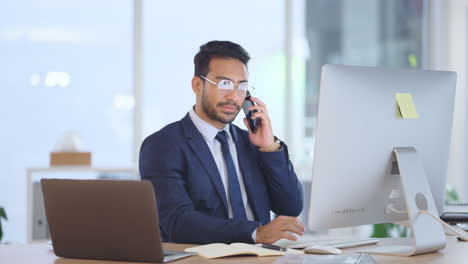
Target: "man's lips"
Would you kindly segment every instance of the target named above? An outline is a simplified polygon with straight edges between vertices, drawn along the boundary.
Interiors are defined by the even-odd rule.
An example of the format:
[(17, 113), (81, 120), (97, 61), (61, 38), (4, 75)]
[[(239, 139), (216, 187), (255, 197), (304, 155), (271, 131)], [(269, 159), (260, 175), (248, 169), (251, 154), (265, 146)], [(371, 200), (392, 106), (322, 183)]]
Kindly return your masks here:
[(221, 104), (220, 106), (224, 111), (231, 112), (235, 112), (240, 110), (240, 107), (236, 106), (238, 105), (225, 104)]

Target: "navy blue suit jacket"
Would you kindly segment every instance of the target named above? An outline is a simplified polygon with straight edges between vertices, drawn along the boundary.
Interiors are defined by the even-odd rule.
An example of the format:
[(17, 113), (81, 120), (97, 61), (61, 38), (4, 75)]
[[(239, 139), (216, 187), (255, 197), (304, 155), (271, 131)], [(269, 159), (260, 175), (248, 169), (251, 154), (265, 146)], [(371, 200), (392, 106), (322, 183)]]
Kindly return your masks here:
[(238, 242), (253, 243), (252, 232), (260, 225), (270, 223), (270, 210), (279, 215), (298, 216), (303, 208), (302, 188), (288, 157), (287, 147), (283, 145), (282, 150), (277, 152), (261, 152), (250, 142), (247, 131), (231, 124), (231, 133), (236, 145), (239, 164), (243, 177), (249, 202), (255, 217), (255, 221), (229, 219), (226, 195), (218, 169), (207, 144), (188, 114), (181, 120), (168, 125), (159, 131), (147, 137), (142, 144), (140, 153), (139, 166), (141, 178), (152, 182), (157, 200), (162, 237), (164, 242), (193, 243), (211, 243), (218, 242), (227, 243)]

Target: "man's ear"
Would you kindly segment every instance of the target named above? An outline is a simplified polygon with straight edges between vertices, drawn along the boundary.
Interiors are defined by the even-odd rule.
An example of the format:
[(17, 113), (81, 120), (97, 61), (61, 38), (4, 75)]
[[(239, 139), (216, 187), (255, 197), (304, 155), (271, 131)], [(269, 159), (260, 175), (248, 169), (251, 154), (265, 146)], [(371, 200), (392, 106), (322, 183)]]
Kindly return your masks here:
[(196, 95), (197, 95), (201, 96), (203, 87), (203, 83), (201, 79), (195, 76), (192, 79), (192, 89)]

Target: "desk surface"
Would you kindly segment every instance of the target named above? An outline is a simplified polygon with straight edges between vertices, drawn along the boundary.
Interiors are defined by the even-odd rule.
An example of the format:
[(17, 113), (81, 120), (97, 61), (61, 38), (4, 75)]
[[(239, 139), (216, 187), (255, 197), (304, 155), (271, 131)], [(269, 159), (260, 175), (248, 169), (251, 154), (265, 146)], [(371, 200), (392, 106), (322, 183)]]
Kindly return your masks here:
[[(52, 246), (47, 244), (33, 244), (31, 245), (0, 245), (0, 263), (17, 264), (35, 263), (40, 264), (119, 264), (126, 264), (131, 262), (100, 261), (57, 258), (52, 251)], [(424, 263), (461, 263), (468, 259), (468, 242), (459, 242), (453, 237), (448, 237), (448, 242), (447, 247), (439, 252), (410, 257), (398, 257), (380, 256), (374, 255), (373, 257), (377, 263), (409, 263), (413, 264)], [(170, 263), (178, 264), (193, 263), (246, 263), (272, 263), (280, 257), (252, 257), (248, 256), (213, 259), (209, 259), (198, 256), (193, 256), (188, 258), (175, 261)], [(182, 244), (164, 243), (164, 250), (184, 251), (182, 250), (192, 245)], [(344, 250), (344, 253), (352, 253), (357, 248)], [(385, 238), (382, 243), (387, 244)], [(363, 247), (359, 247), (361, 250)]]

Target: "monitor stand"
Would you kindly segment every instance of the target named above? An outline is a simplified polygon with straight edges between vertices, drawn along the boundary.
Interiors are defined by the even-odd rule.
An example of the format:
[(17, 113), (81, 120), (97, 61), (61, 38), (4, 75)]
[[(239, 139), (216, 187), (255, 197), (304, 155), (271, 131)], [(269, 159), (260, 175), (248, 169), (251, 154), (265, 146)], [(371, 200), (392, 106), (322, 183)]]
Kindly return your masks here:
[(444, 248), (446, 244), (446, 237), (442, 225), (429, 215), (420, 211), (425, 211), (437, 217), (438, 214), (419, 154), (414, 147), (398, 147), (394, 149), (394, 153), (398, 167), (402, 185), (403, 193), (407, 210), (409, 221), (412, 232), (412, 238), (400, 239), (394, 241), (401, 241), (397, 244), (390, 242), (395, 245), (383, 246), (379, 246), (359, 251), (371, 254), (402, 256), (409, 256), (433, 252), (437, 251)]

